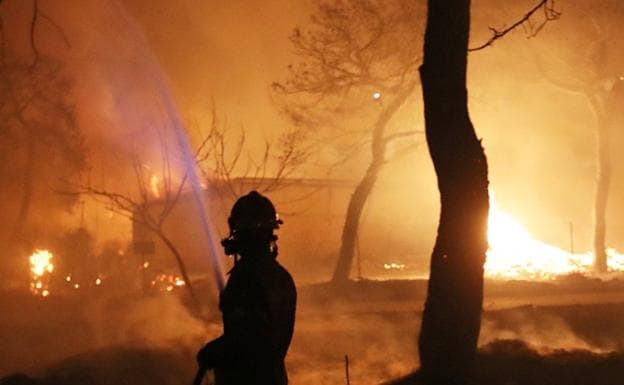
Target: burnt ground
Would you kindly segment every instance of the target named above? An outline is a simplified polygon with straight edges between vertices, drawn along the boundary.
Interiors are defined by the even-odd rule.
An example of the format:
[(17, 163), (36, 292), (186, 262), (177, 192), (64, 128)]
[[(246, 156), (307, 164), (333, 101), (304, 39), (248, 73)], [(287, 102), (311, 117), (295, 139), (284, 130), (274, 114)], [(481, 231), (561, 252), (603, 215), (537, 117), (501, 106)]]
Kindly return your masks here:
[[(194, 374), (194, 352), (206, 340), (219, 334), (218, 313), (213, 312), (215, 321), (208, 326), (190, 315), (178, 296), (169, 294), (144, 297), (140, 294), (105, 297), (35, 298), (27, 293), (3, 292), (0, 297), (0, 377), (6, 377), (3, 383), (72, 384), (190, 384)], [(603, 282), (576, 277), (549, 283), (519, 282), (489, 282), (486, 286), (478, 371), (480, 384), (597, 384), (624, 384), (624, 283), (620, 281)], [(349, 359), (350, 383), (356, 385), (381, 383), (402, 378), (411, 380), (401, 383), (417, 383), (414, 376), (406, 377), (418, 367), (416, 341), (426, 286), (425, 281), (361, 281), (338, 287), (326, 283), (299, 288), (299, 308), (295, 335), (287, 361), (291, 384), (345, 384), (345, 354)], [(28, 376), (7, 377), (17, 372)]]

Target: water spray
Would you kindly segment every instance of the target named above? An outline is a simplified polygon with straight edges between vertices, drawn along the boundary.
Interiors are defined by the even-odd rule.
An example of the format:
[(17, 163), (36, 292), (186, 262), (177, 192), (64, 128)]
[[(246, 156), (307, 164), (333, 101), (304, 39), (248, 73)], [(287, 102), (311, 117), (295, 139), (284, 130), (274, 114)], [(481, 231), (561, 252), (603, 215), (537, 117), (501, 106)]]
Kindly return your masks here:
[[(157, 68), (155, 83), (157, 87), (168, 118), (174, 130), (183, 159), (183, 163), (188, 180), (189, 180), (201, 225), (202, 232), (206, 239), (209, 248), (208, 252), (214, 279), (216, 285), (219, 293), (224, 289), (225, 283), (218, 257), (219, 244), (212, 230), (207, 213), (208, 207), (205, 202), (205, 192), (201, 185), (196, 170), (196, 162), (194, 153), (191, 149), (185, 129), (178, 115), (177, 109), (170, 95), (169, 88), (161, 73), (160, 68)], [(200, 365), (193, 381), (193, 385), (201, 385), (209, 368)]]
[[(205, 191), (202, 187), (197, 173), (194, 153), (190, 146), (186, 131), (179, 117), (177, 108), (171, 94), (170, 88), (157, 61), (150, 52), (145, 51), (146, 62), (152, 66), (153, 71), (148, 72), (151, 78), (151, 84), (156, 87), (156, 93), (164, 110), (165, 115), (174, 131), (182, 155), (184, 168), (191, 187), (199, 218), (202, 232), (208, 244), (208, 253), (215, 283), (219, 292), (225, 287), (224, 277), (219, 260), (219, 253), (220, 245), (212, 229), (207, 211), (208, 207), (205, 201)], [(118, 8), (123, 15), (128, 26), (134, 29), (135, 34), (144, 40), (142, 33), (131, 16), (127, 14), (124, 5), (118, 2)]]
[(217, 241), (210, 225), (207, 213), (207, 206), (205, 202), (204, 190), (199, 181), (195, 166), (195, 158), (191, 150), (186, 133), (180, 121), (172, 104), (169, 99), (166, 103), (167, 112), (172, 122), (181, 151), (183, 155), (183, 161), (193, 194), (203, 232), (208, 242), (210, 260), (215, 282), (220, 293), (223, 289), (225, 284), (223, 275), (219, 261), (217, 252), (219, 243)]

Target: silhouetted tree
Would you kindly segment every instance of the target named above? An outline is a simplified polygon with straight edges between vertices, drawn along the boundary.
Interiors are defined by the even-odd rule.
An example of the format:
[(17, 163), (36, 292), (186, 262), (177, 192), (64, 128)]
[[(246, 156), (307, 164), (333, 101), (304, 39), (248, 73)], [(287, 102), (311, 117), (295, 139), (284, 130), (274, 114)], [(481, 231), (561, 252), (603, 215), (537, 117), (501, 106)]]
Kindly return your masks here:
[(419, 343), (422, 374), (432, 383), (460, 383), (466, 376), (475, 353), (480, 326), (483, 280), (483, 265), (487, 248), (487, 220), (489, 207), (487, 162), (480, 141), (476, 136), (467, 108), (466, 72), (469, 28), (470, 0), (429, 0), (423, 64), (420, 69), (424, 103), (427, 141), (437, 176), (441, 203), (441, 209), (438, 233), (431, 260), (431, 269)]
[[(470, 119), (467, 104), (466, 74), (470, 23), (470, 0), (429, 0), (428, 4), (423, 61), (420, 72), (423, 93), (426, 135), (429, 150), (437, 177), (441, 206), (437, 237), (431, 259), (427, 298), (424, 309), (419, 344), (421, 372), (425, 381), (430, 384), (455, 384), (470, 383), (472, 361), (475, 357), (480, 328), (483, 293), (483, 268), (487, 247), (487, 223), (489, 210), (488, 169), (486, 157)], [(550, 9), (547, 1), (543, 1), (511, 28), (525, 23), (537, 9)], [(501, 31), (493, 30), (493, 37), (478, 49), (485, 48), (512, 29)]]
[[(125, 217), (132, 221), (134, 225), (155, 235), (166, 247), (174, 257), (183, 280), (196, 310), (201, 314), (201, 306), (190, 279), (183, 256), (174, 242), (164, 228), (165, 222), (177, 204), (186, 184), (190, 171), (178, 162), (183, 157), (178, 154), (184, 149), (177, 147), (178, 151), (172, 150), (168, 144), (168, 139), (171, 133), (165, 129), (157, 133), (161, 144), (160, 153), (161, 158), (159, 170), (155, 170), (143, 163), (137, 154), (133, 154), (132, 165), (135, 178), (134, 182), (135, 194), (105, 188), (88, 181), (74, 188), (76, 194), (88, 196), (105, 205), (108, 210)], [(206, 138), (196, 151), (195, 156), (201, 152), (210, 139)], [(180, 176), (175, 172), (181, 168)], [(208, 136), (213, 135), (211, 131)]]
[[(583, 12), (583, 19), (574, 23), (574, 28), (582, 28), (585, 33), (574, 48), (567, 53), (563, 50), (553, 51), (549, 45), (536, 55), (536, 61), (544, 78), (551, 84), (565, 91), (583, 96), (595, 120), (594, 130), (596, 135), (596, 168), (593, 222), (593, 237), (594, 267), (597, 272), (607, 272), (606, 235), (606, 211), (610, 188), (612, 167), (611, 158), (610, 139), (618, 110), (615, 106), (616, 92), (612, 91), (621, 80), (621, 61), (618, 55), (611, 52), (617, 52), (622, 36), (619, 23), (613, 15), (624, 12), (624, 6), (619, 2), (601, 2), (599, 6), (592, 4), (592, 10)], [(578, 49), (579, 45), (585, 49)]]
[[(39, 6), (37, 1), (23, 2), (20, 9), (31, 13), (30, 23), (7, 31), (0, 19), (0, 33), (2, 40), (0, 56), (0, 174), (4, 182), (0, 188), (0, 206), (6, 215), (5, 221), (11, 224), (4, 228), (10, 232), (10, 244), (25, 246), (28, 240), (27, 232), (33, 206), (48, 212), (50, 208), (67, 208), (76, 202), (74, 197), (59, 196), (53, 192), (59, 185), (60, 179), (69, 179), (78, 175), (86, 166), (85, 152), (82, 133), (78, 125), (71, 96), (72, 82), (63, 62), (41, 50), (38, 45), (41, 37), (37, 32), (40, 25), (45, 24), (58, 33), (57, 37), (69, 47), (67, 39), (62, 30)], [(23, 47), (7, 44), (18, 40), (23, 36), (28, 36), (29, 46)], [(19, 197), (17, 203), (13, 197)]]
[[(290, 38), (299, 61), (297, 65), (289, 65), (290, 74), (285, 82), (272, 84), (283, 112), (297, 125), (314, 132), (314, 137), (323, 145), (327, 143), (341, 143), (338, 165), (352, 157), (365, 146), (369, 146), (370, 156), (368, 166), (351, 195), (346, 211), (338, 260), (332, 278), (335, 283), (347, 280), (351, 271), (362, 211), (374, 186), (380, 171), (392, 158), (388, 153), (388, 145), (400, 142), (404, 148), (400, 153), (418, 146), (417, 136), (419, 132), (413, 128), (392, 127), (391, 121), (414, 93), (419, 83), (417, 72), (420, 51), (411, 43), (422, 36), (423, 5), (413, 1), (397, 0), (381, 2), (365, 0), (348, 0), (337, 2), (318, 2), (310, 23), (304, 31), (296, 27)], [(329, 133), (318, 132), (323, 128), (330, 125)]]

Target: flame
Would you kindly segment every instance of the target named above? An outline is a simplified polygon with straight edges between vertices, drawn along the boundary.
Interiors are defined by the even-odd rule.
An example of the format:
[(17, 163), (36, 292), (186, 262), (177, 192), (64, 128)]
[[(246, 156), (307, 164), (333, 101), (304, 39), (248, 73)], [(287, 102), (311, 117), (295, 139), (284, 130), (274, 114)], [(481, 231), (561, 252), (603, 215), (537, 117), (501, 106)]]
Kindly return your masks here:
[(48, 286), (49, 276), (54, 270), (54, 266), (52, 262), (53, 254), (47, 250), (36, 250), (33, 254), (29, 256), (29, 260), (31, 269), (31, 280), (30, 289), (33, 294), (37, 295), (41, 295), (46, 298), (50, 293)]
[(180, 277), (172, 275), (160, 274), (155, 276), (151, 282), (151, 286), (155, 287), (156, 289), (163, 290), (169, 292), (173, 291), (176, 287), (180, 287), (186, 284), (184, 280)]
[[(499, 208), (493, 194), (491, 193), (488, 223), (488, 236), (489, 248), (484, 268), (486, 278), (509, 279), (547, 280), (574, 273), (591, 274), (593, 267), (593, 254), (589, 252), (580, 254), (572, 253), (540, 241), (534, 238), (524, 226)], [(624, 272), (624, 256), (613, 249), (608, 249), (608, 271), (613, 272)]]
[(396, 270), (402, 270), (405, 268), (405, 264), (399, 263), (384, 263), (383, 265), (384, 269), (389, 270), (395, 269)]

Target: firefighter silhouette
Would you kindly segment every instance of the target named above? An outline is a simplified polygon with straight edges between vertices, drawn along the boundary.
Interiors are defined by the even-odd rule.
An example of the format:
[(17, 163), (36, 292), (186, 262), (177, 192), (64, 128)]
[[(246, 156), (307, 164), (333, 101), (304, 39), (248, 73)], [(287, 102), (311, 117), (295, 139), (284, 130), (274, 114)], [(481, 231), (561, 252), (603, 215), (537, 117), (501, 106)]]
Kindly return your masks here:
[(234, 256), (235, 265), (230, 272), (228, 281), (220, 297), (219, 307), (222, 313), (223, 335), (203, 346), (196, 356), (202, 370), (213, 369), (216, 385), (274, 385), (284, 385), (288, 382), (284, 361), (293, 333), (296, 303), (296, 290), (291, 274), (276, 261), (278, 251), (274, 231), (282, 224), (271, 201), (256, 191), (252, 191), (235, 202), (228, 220), (230, 236), (222, 241), (226, 254)]

